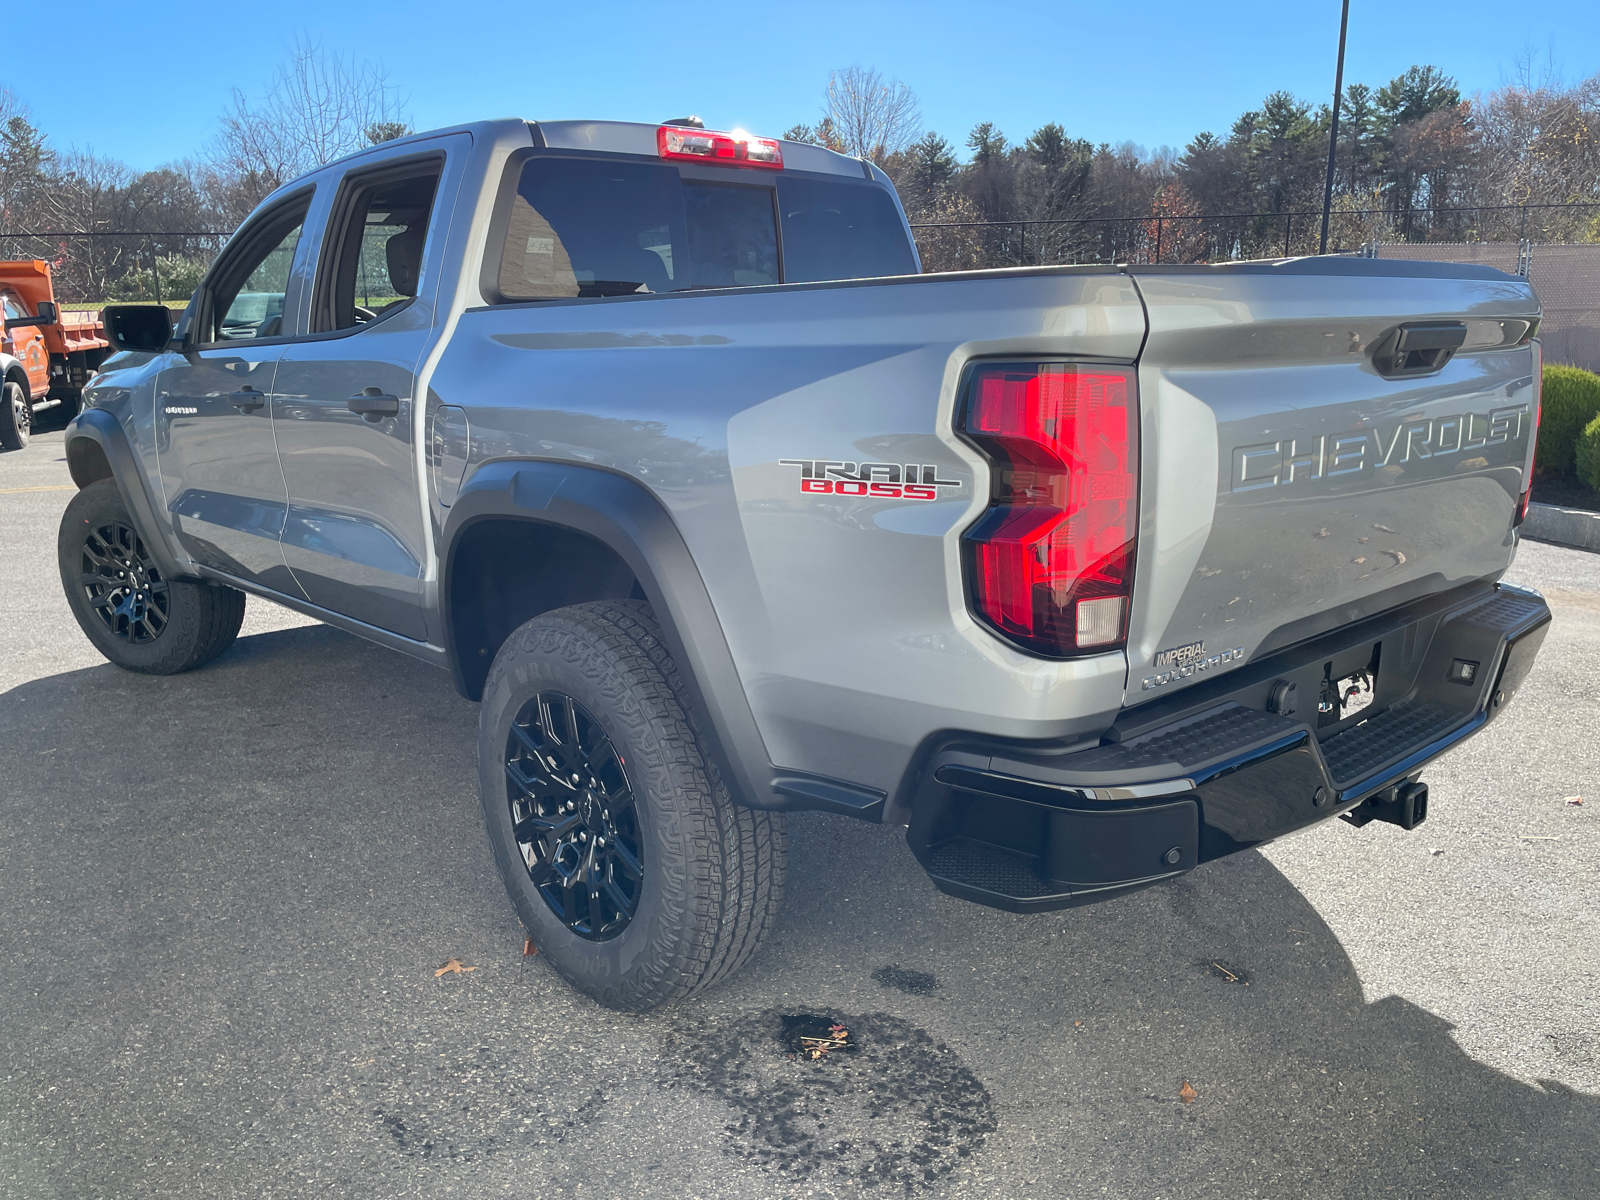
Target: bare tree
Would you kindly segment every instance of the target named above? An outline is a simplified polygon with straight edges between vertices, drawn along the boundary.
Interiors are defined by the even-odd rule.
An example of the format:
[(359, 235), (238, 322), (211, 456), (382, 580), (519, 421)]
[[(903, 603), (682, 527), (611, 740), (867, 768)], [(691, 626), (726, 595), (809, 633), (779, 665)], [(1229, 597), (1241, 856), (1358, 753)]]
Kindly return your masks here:
[[(1524, 68), (1518, 81), (1501, 87), (1474, 103), (1483, 147), (1476, 185), (1486, 203), (1511, 205), (1551, 205), (1600, 201), (1600, 74), (1568, 86), (1552, 75), (1531, 82), (1532, 73)], [(1593, 210), (1536, 210), (1525, 225), (1518, 217), (1516, 228), (1502, 231), (1501, 236), (1529, 236), (1544, 240), (1588, 240), (1594, 237)]]
[(917, 97), (908, 86), (898, 80), (887, 80), (875, 69), (854, 66), (831, 72), (826, 94), (825, 121), (833, 137), (820, 138), (825, 144), (835, 143), (845, 152), (881, 165), (892, 155), (904, 150), (921, 136), (921, 118)]
[(404, 100), (380, 63), (346, 57), (301, 35), (259, 101), (253, 102), (237, 88), (221, 119), (222, 128), (211, 161), (223, 180), (232, 182), (234, 208), (253, 196), (252, 204), (294, 176), (370, 145), (410, 131), (403, 117)]

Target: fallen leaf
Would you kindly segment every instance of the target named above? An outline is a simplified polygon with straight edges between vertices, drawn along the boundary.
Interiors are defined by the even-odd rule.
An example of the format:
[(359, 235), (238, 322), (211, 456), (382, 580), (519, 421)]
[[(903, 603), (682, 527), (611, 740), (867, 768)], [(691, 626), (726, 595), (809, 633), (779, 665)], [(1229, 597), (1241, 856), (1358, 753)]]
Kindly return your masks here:
[(1369, 537), (1363, 536), (1358, 539), (1359, 544), (1365, 544), (1369, 542)]
[(1329, 532), (1324, 528), (1319, 528), (1319, 529), (1315, 536), (1318, 538), (1324, 538), (1329, 536)]
[(1351, 561), (1355, 564), (1361, 564), (1367, 561), (1365, 557), (1357, 557)]
[(1431, 856), (1442, 856), (1445, 852), (1443, 848), (1435, 848), (1430, 851)]
[(531, 956), (538, 953), (538, 949), (533, 943), (531, 938), (525, 938), (523, 953), (523, 957)]
[(1579, 794), (1573, 796), (1569, 796), (1564, 799), (1564, 804), (1571, 806), (1582, 806), (1583, 800)]
[(1395, 558), (1397, 565), (1403, 565), (1407, 560), (1403, 552), (1396, 550), (1383, 550), (1382, 552)]
[(439, 978), (448, 973), (460, 974), (475, 971), (476, 966), (464, 966), (458, 958), (451, 958), (445, 965), (435, 971), (435, 977)]
[(1074, 1022), (1075, 1027), (1081, 1027), (1083, 1023), (1081, 1020)]
[(1179, 1093), (1180, 1101), (1185, 1104), (1191, 1104), (1197, 1099), (1198, 1093), (1188, 1081), (1184, 1081)]
[(1382, 524), (1374, 524), (1373, 528), (1379, 531), (1390, 533), (1395, 533), (1396, 531)]

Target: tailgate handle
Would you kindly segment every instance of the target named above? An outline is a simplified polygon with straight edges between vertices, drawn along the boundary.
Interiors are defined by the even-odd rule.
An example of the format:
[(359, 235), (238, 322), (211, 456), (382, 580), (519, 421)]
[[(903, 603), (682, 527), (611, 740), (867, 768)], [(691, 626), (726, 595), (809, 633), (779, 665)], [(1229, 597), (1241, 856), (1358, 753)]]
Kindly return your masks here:
[(1458, 349), (1465, 341), (1467, 330), (1464, 322), (1442, 322), (1401, 326), (1397, 349), (1401, 354), (1415, 350)]
[(1413, 323), (1402, 325), (1379, 341), (1373, 350), (1373, 363), (1379, 373), (1387, 377), (1428, 375), (1441, 370), (1466, 340), (1467, 328), (1463, 321)]

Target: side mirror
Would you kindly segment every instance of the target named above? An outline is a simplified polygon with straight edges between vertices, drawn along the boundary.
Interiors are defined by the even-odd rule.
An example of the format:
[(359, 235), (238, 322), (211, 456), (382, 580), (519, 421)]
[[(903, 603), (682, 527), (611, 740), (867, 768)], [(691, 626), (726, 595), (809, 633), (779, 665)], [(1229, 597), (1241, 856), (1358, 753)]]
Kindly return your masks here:
[(5, 320), (4, 325), (7, 331), (18, 327), (55, 325), (59, 323), (59, 312), (57, 304), (51, 301), (40, 301), (37, 306), (38, 311), (35, 317), (12, 318)]
[(118, 305), (106, 307), (101, 314), (107, 340), (119, 351), (158, 352), (166, 349), (173, 336), (174, 324), (171, 310), (164, 306), (154, 305)]

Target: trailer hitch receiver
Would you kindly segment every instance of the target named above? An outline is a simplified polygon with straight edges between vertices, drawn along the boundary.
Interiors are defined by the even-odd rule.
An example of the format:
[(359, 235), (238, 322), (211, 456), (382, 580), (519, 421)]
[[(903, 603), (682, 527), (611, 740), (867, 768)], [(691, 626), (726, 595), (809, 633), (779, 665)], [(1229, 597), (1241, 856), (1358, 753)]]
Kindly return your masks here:
[(1412, 830), (1426, 820), (1428, 799), (1428, 785), (1419, 781), (1411, 781), (1384, 789), (1374, 794), (1346, 813), (1341, 814), (1341, 819), (1360, 828), (1375, 819), (1397, 825), (1406, 830)]

